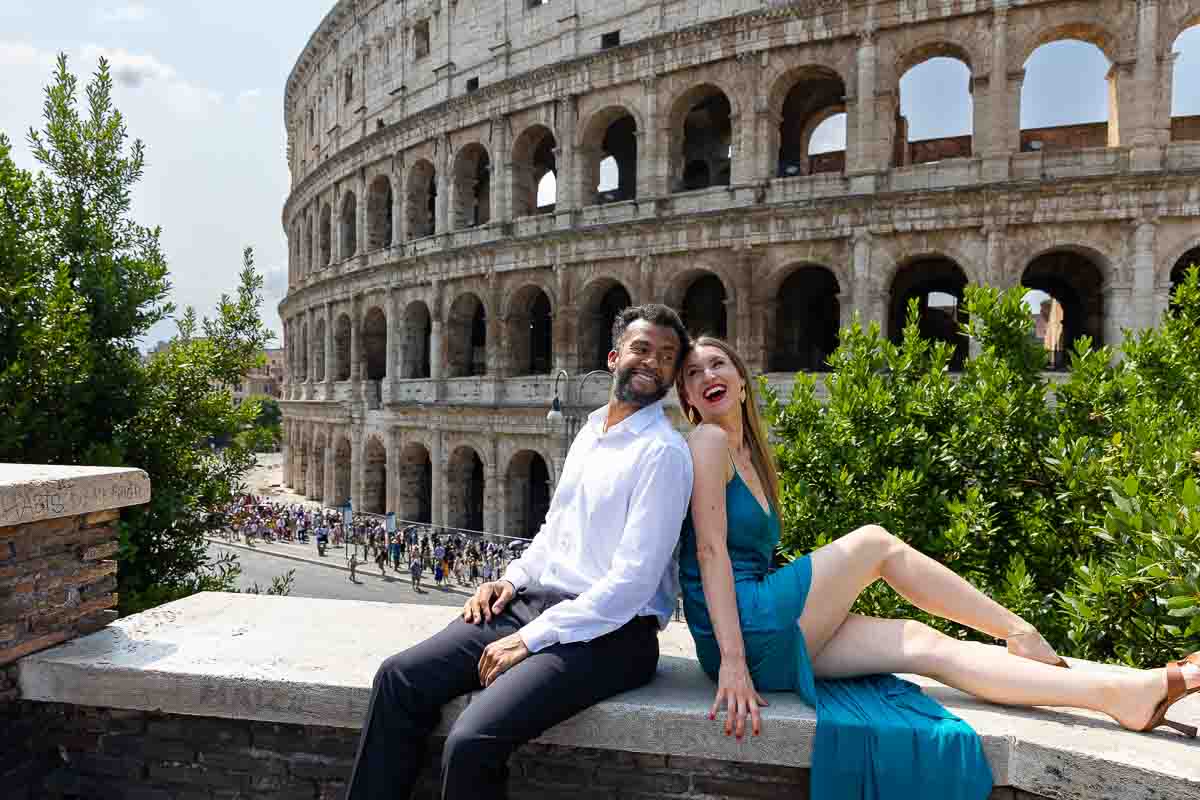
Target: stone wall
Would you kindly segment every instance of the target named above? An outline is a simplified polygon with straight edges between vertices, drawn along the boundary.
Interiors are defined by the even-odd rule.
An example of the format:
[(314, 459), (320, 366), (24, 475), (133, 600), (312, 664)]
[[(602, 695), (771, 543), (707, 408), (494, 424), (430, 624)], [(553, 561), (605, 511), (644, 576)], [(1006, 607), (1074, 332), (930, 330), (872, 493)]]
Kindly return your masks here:
[(41, 735), (41, 726), (19, 699), (16, 660), (93, 632), (115, 620), (119, 507), (143, 503), (149, 498), (149, 481), (141, 470), (42, 467), (0, 464), (0, 523), (7, 523), (0, 527), (0, 785), (5, 787), (5, 797), (42, 796), (33, 790), (50, 765)]
[[(221, 798), (278, 798), (282, 800), (340, 800), (344, 795), (359, 733), (353, 729), (208, 718), (52, 704), (29, 704), (29, 712), (40, 728), (39, 742), (54, 767), (37, 797), (52, 800), (217, 800)], [(808, 798), (808, 769), (791, 767), (745, 764), (706, 759), (530, 743), (518, 751), (511, 762), (510, 797), (550, 800), (669, 799), (729, 798)], [(437, 798), (440, 740), (432, 742), (428, 766), (416, 799)], [(992, 800), (1032, 800), (1039, 796), (1006, 787), (993, 790)]]

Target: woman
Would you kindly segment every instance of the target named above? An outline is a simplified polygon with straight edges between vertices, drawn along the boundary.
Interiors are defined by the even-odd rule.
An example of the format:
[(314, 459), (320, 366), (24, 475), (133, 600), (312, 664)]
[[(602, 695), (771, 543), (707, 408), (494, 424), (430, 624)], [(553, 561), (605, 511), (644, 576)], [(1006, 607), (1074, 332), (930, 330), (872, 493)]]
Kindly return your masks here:
[[(1167, 710), (1181, 697), (1200, 691), (1200, 652), (1158, 670), (1101, 674), (1057, 669), (1066, 665), (1033, 626), (984, 595), (960, 577), (876, 525), (866, 525), (768, 575), (780, 534), (778, 478), (746, 366), (726, 342), (703, 336), (697, 340), (676, 380), (681, 409), (696, 428), (688, 439), (694, 462), (694, 492), (683, 530), (680, 569), (686, 615), (702, 667), (718, 685), (710, 719), (726, 707), (725, 733), (743, 737), (748, 716), (752, 734), (760, 734), (761, 691), (795, 691), (816, 709), (818, 722), (814, 743), (811, 794), (817, 800), (832, 797), (904, 797), (985, 798), (991, 790), (991, 774), (975, 733), (915, 686), (888, 673), (920, 674), (992, 702), (1024, 706), (1068, 706), (1102, 711), (1130, 730), (1147, 731), (1166, 724), (1194, 738), (1196, 729), (1164, 720)], [(877, 619), (849, 613), (860, 592), (880, 578), (920, 609), (1006, 641), (1006, 648), (956, 640), (916, 621)]]

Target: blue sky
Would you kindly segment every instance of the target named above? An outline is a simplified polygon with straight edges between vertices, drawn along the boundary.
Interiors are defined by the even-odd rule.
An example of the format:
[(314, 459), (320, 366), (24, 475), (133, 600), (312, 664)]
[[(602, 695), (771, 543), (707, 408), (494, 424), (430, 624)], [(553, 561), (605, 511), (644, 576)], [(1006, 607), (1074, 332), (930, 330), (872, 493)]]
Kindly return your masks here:
[[(135, 214), (142, 224), (163, 226), (163, 244), (171, 267), (174, 301), (209, 314), (222, 291), (233, 289), (243, 245), (253, 245), (267, 281), (265, 318), (272, 329), (280, 331), (276, 306), (286, 290), (286, 243), (279, 217), (289, 188), (283, 122), (283, 90), (286, 77), (313, 30), (333, 4), (332, 0), (289, 0), (283, 2), (72, 0), (0, 0), (0, 128), (14, 143), (19, 165), (35, 168), (25, 143), (25, 131), (41, 124), (42, 87), (48, 82), (56, 52), (67, 52), (82, 80), (102, 54), (113, 62), (118, 107), (126, 114), (130, 134), (147, 142), (148, 169), (135, 195)], [(1107, 111), (1106, 58), (1091, 45), (1063, 41), (1037, 51), (1026, 66), (1022, 127), (1105, 120)], [(965, 66), (948, 59), (937, 59), (909, 72), (902, 81), (902, 109), (910, 121), (910, 139), (920, 139), (969, 133), (971, 115)], [(1175, 86), (1175, 114), (1200, 114), (1200, 27), (1181, 36)], [(834, 120), (821, 131), (820, 140), (840, 150), (844, 134)], [(165, 324), (151, 333), (149, 344), (172, 333), (175, 326)]]

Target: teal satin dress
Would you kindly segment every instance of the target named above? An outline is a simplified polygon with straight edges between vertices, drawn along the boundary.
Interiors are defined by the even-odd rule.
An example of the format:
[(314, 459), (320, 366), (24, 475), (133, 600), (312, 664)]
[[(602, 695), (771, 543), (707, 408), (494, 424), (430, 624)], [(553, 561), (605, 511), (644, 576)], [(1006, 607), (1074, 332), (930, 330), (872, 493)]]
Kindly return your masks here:
[[(808, 555), (774, 572), (769, 572), (780, 534), (778, 517), (763, 507), (737, 473), (725, 487), (729, 551), (747, 660), (755, 687), (763, 692), (794, 691), (816, 710), (817, 724), (812, 756), (810, 796), (815, 800), (912, 800), (934, 796), (942, 800), (983, 800), (991, 793), (993, 778), (976, 732), (914, 684), (888, 674), (836, 680), (815, 680), (803, 635), (797, 624), (808, 597), (813, 570)], [(680, 573), (686, 617), (702, 668), (715, 681), (719, 673), (720, 657), (702, 587), (693, 522), (690, 511), (683, 524), (680, 558)]]

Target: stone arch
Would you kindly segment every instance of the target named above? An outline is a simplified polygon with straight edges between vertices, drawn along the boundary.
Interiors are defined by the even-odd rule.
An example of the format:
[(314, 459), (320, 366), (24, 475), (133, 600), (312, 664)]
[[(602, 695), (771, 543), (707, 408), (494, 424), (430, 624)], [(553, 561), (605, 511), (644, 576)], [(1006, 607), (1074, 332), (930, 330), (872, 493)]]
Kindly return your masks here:
[(310, 445), (310, 438), (308, 432), (302, 428), (300, 435), (297, 449), (298, 469), (294, 470), (292, 485), (296, 494), (307, 497), (307, 483), (309, 459), (311, 456), (309, 451)]
[(834, 272), (822, 265), (792, 266), (779, 284), (771, 303), (769, 341), (770, 345), (769, 372), (822, 371), (826, 369), (829, 357), (837, 347), (841, 314), (840, 299), (841, 287)]
[[(1022, 57), (1016, 68), (1024, 76), (1019, 101), (1020, 150), (1027, 152), (1049, 152), (1093, 147), (1116, 146), (1121, 143), (1117, 82), (1122, 79), (1122, 71), (1112, 65), (1120, 63), (1120, 39), (1112, 34), (1101, 20), (1090, 21), (1067, 21), (1047, 28), (1024, 40), (1016, 50)], [(1100, 124), (1084, 120), (1062, 121), (1026, 128), (1024, 123), (1028, 109), (1036, 106), (1029, 97), (1037, 92), (1039, 71), (1028, 63), (1040, 48), (1064, 41), (1076, 41), (1095, 46), (1105, 58), (1109, 68), (1104, 78), (1108, 85), (1107, 119)], [(1042, 74), (1043, 80), (1064, 80), (1060, 70), (1052, 74), (1047, 72)], [(1076, 84), (1080, 83), (1079, 74), (1073, 74), (1070, 79)]]
[(453, 450), (447, 464), (446, 486), (447, 490), (447, 523), (449, 527), (471, 530), (483, 530), (484, 505), (486, 494), (486, 465), (476, 448), (468, 444), (462, 444)]
[(367, 204), (368, 238), (368, 250), (374, 250), (389, 247), (393, 244), (393, 192), (389, 176), (380, 174), (374, 178), (368, 190)]
[[(581, 127), (578, 145), (581, 165), (581, 194), (584, 206), (635, 199), (637, 195), (638, 173), (638, 134), (643, 128), (636, 113), (621, 105), (611, 105), (594, 112)], [(615, 188), (602, 185), (602, 165), (608, 157), (614, 160), (617, 179)]]
[(343, 313), (337, 317), (334, 333), (334, 377), (336, 381), (349, 381), (351, 376), (351, 350), (352, 324), (349, 314)]
[(314, 253), (314, 230), (313, 215), (310, 213), (305, 216), (304, 235), (304, 241), (302, 245), (303, 259), (303, 269), (306, 274), (315, 270), (316, 266), (313, 261)]
[(1048, 295), (1051, 302), (1044, 302), (1038, 330), (1049, 354), (1051, 369), (1064, 369), (1067, 365), (1067, 353), (1073, 351), (1078, 340), (1085, 336), (1090, 337), (1094, 347), (1104, 344), (1105, 310), (1104, 297), (1105, 273), (1101, 265), (1091, 256), (1082, 250), (1073, 248), (1057, 248), (1039, 254), (1025, 266), (1020, 283), (1025, 287)]
[(409, 303), (404, 312), (403, 321), (403, 336), (400, 343), (400, 376), (405, 379), (427, 379), (431, 377), (431, 357), (432, 317), (427, 304), (419, 299)]
[(428, 159), (419, 159), (408, 170), (405, 195), (405, 211), (408, 239), (416, 239), (436, 233), (436, 216), (437, 176), (435, 166)]
[[(1175, 32), (1161, 52), (1170, 55), (1170, 61), (1164, 61), (1164, 71), (1167, 63), (1171, 64), (1171, 74), (1162, 76), (1162, 82), (1171, 85), (1171, 98), (1164, 98), (1169, 104), (1168, 112), (1170, 129), (1169, 135), (1170, 141), (1200, 141), (1200, 105), (1195, 102), (1196, 96), (1193, 92), (1189, 93), (1182, 87), (1189, 86), (1187, 78), (1200, 62), (1200, 12), (1187, 18), (1182, 26), (1169, 26)], [(1185, 104), (1181, 107), (1177, 101)]]
[(670, 105), (668, 142), (670, 187), (673, 192), (689, 191), (716, 186), (728, 186), (731, 180), (734, 137), (734, 121), (738, 116), (735, 110), (734, 96), (714, 81), (706, 81), (690, 87), (678, 95)]
[[(768, 92), (769, 106), (779, 121), (773, 132), (772, 152), (777, 152), (777, 176), (782, 177), (812, 174), (809, 158), (809, 143), (813, 132), (820, 123), (833, 114), (845, 112), (846, 82), (837, 71), (824, 66), (806, 65), (786, 71), (777, 77)], [(841, 161), (844, 170), (844, 151)]]
[(447, 324), (447, 377), (460, 377), (486, 375), (487, 371), (487, 308), (477, 294), (469, 291), (461, 294), (455, 299), (451, 307)]
[(315, 327), (315, 340), (316, 346), (314, 354), (313, 372), (315, 381), (320, 382), (324, 382), (327, 378), (326, 372), (327, 366), (325, 362), (325, 345), (327, 330), (326, 320), (322, 318), (317, 320)]
[(320, 239), (319, 268), (328, 267), (332, 262), (332, 210), (329, 204), (325, 203), (320, 211), (319, 234)]
[(320, 433), (314, 438), (313, 447), (313, 467), (314, 485), (307, 488), (307, 497), (321, 501), (324, 499), (325, 473), (325, 451), (327, 444), (324, 433)]
[(331, 499), (334, 506), (341, 506), (350, 500), (351, 490), (352, 458), (352, 446), (350, 440), (347, 436), (343, 435), (336, 439), (334, 454), (334, 493)]
[(397, 517), (405, 521), (429, 524), (432, 520), (432, 495), (433, 469), (430, 450), (424, 443), (417, 441), (409, 441), (401, 448), (397, 468)]
[[(973, 78), (977, 61), (967, 47), (962, 44), (937, 38), (922, 42), (899, 53), (894, 66), (894, 84), (897, 95), (894, 142), (892, 161), (894, 166), (904, 166), (955, 158), (970, 157), (974, 152), (974, 105), (972, 93)], [(920, 71), (935, 68), (934, 61), (946, 59), (957, 62), (965, 68), (966, 79), (963, 88), (966, 94), (968, 111), (967, 133), (950, 136), (926, 137), (920, 140), (913, 140), (910, 133), (911, 121), (904, 113), (905, 97), (904, 84), (909, 77), (919, 82), (924, 77)], [(910, 88), (916, 89), (910, 82)]]
[(727, 301), (732, 297), (724, 277), (716, 271), (700, 267), (685, 270), (676, 276), (667, 294), (667, 305), (677, 309), (691, 336), (709, 335), (725, 339), (728, 335), (728, 324)]
[(548, 513), (552, 494), (549, 464), (541, 453), (531, 449), (521, 449), (510, 459), (505, 474), (504, 498), (505, 502), (505, 526), (504, 535), (520, 538), (531, 539), (538, 532)]
[(387, 315), (380, 306), (374, 305), (367, 309), (363, 317), (361, 336), (361, 345), (363, 364), (363, 377), (368, 380), (382, 380), (387, 377), (388, 367), (388, 324)]
[(357, 199), (352, 191), (346, 191), (341, 204), (339, 231), (340, 231), (340, 254), (343, 260), (354, 256), (357, 251)]
[(452, 217), (451, 230), (455, 230), (483, 225), (490, 221), (491, 203), (491, 161), (487, 148), (480, 142), (472, 142), (460, 148), (454, 157), (451, 175), (451, 211)]
[(580, 370), (607, 369), (607, 357), (612, 348), (612, 328), (617, 313), (633, 304), (630, 293), (619, 279), (603, 276), (592, 281), (580, 292), (578, 306), (579, 319), (578, 340)]
[(1079, 18), (1059, 21), (1058, 24), (1043, 28), (1030, 30), (1025, 37), (1010, 43), (1010, 59), (1008, 68), (1010, 72), (1020, 72), (1035, 51), (1044, 45), (1059, 41), (1072, 39), (1095, 45), (1108, 59), (1111, 64), (1121, 60), (1120, 37), (1112, 32), (1098, 14), (1091, 19)]
[(552, 130), (544, 124), (534, 124), (525, 129), (517, 138), (513, 146), (512, 161), (512, 214), (514, 218), (535, 214), (553, 212), (557, 203), (557, 195), (554, 202), (544, 206), (538, 206), (538, 195), (541, 182), (546, 175), (551, 174), (557, 179), (557, 140)]
[(553, 306), (549, 293), (538, 284), (527, 284), (512, 295), (509, 305), (507, 317), (509, 357), (513, 375), (536, 375), (549, 374), (553, 367), (554, 350), (553, 343)]
[(1175, 304), (1175, 290), (1184, 280), (1189, 269), (1194, 266), (1200, 266), (1200, 244), (1185, 253), (1178, 259), (1169, 274), (1169, 302), (1172, 308)]
[(298, 370), (300, 381), (307, 381), (309, 377), (309, 331), (307, 322), (303, 322), (301, 326), (298, 359)]
[(363, 459), (363, 497), (356, 510), (368, 513), (383, 514), (387, 513), (387, 449), (377, 436), (373, 435), (368, 437), (364, 445)]
[(959, 263), (947, 257), (938, 255), (915, 256), (899, 264), (893, 273), (889, 290), (887, 328), (889, 337), (896, 341), (900, 341), (906, 323), (908, 304), (913, 298), (918, 301), (920, 332), (924, 338), (947, 342), (955, 348), (949, 365), (952, 370), (961, 370), (968, 353), (968, 339), (959, 329), (965, 318), (963, 307), (964, 291), (968, 282), (967, 273)]

